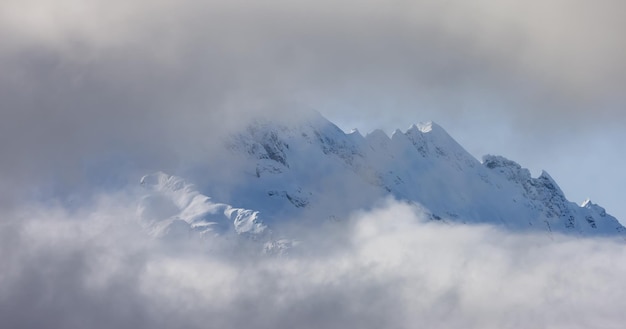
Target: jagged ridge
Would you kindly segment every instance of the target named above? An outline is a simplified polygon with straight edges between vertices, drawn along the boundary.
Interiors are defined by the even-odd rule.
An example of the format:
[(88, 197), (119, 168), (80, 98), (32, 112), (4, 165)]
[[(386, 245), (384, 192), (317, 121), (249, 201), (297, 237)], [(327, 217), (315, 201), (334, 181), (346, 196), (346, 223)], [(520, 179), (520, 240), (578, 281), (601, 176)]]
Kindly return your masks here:
[[(583, 207), (568, 201), (556, 182), (545, 171), (537, 178), (531, 177), (530, 172), (513, 161), (497, 156), (486, 155), (481, 163), (460, 146), (443, 128), (432, 122), (413, 125), (405, 132), (396, 130), (390, 138), (379, 129), (363, 137), (357, 130), (346, 134), (333, 124), (317, 114), (297, 125), (289, 126), (274, 122), (252, 124), (254, 133), (237, 134), (234, 150), (246, 149), (250, 159), (256, 160), (256, 178), (249, 183), (263, 185), (267, 182), (283, 186), (282, 194), (290, 201), (296, 194), (301, 200), (294, 207), (315, 207), (327, 192), (320, 184), (300, 178), (299, 172), (314, 172), (316, 176), (328, 176), (337, 180), (337, 184), (350, 186), (366, 196), (359, 202), (364, 208), (377, 197), (388, 194), (402, 200), (419, 203), (431, 211), (433, 218), (454, 221), (498, 224), (513, 229), (539, 229), (567, 233), (590, 234), (620, 234), (624, 229), (615, 218), (595, 208)], [(330, 207), (327, 214), (333, 217), (335, 211), (341, 214), (341, 209)]]
[[(513, 230), (531, 230), (586, 235), (624, 235), (624, 227), (602, 208), (589, 202), (581, 206), (568, 201), (556, 182), (544, 171), (537, 179), (515, 162), (500, 156), (486, 155), (480, 162), (471, 155), (440, 126), (432, 122), (413, 125), (406, 131), (396, 130), (390, 137), (379, 129), (364, 136), (355, 130), (347, 134), (316, 112), (299, 121), (257, 120), (228, 140), (226, 149), (238, 159), (239, 167), (234, 167), (242, 181), (238, 186), (212, 186), (211, 189), (228, 189), (230, 193), (222, 201), (229, 204), (237, 204), (240, 208), (213, 203), (205, 196), (177, 197), (175, 191), (186, 190), (178, 182), (162, 183), (165, 178), (158, 176), (160, 193), (167, 189), (169, 197), (175, 198), (179, 212), (169, 217), (182, 220), (192, 226), (211, 227), (207, 223), (219, 223), (213, 216), (218, 213), (233, 224), (237, 233), (257, 233), (265, 230), (265, 225), (276, 226), (281, 222), (304, 218), (312, 221), (343, 218), (356, 209), (371, 207), (376, 201), (387, 196), (419, 204), (428, 210), (433, 220), (466, 223), (489, 223)], [(192, 204), (194, 211), (186, 210)]]

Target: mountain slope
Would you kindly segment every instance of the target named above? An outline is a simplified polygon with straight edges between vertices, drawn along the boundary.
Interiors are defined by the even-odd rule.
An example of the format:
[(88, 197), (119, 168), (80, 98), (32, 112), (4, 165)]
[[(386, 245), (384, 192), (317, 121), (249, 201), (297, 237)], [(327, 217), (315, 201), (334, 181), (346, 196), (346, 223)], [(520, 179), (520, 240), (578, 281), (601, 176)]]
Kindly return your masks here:
[[(301, 120), (258, 120), (247, 126), (245, 130), (235, 134), (226, 142), (226, 148), (237, 164), (231, 168), (237, 178), (237, 183), (211, 178), (211, 173), (199, 173), (208, 177), (206, 186), (200, 186), (200, 190), (209, 194), (219, 191), (229, 191), (222, 194), (223, 202), (254, 210), (254, 220), (248, 218), (244, 220), (251, 229), (236, 228), (236, 232), (261, 232), (264, 225), (275, 227), (282, 223), (294, 220), (317, 221), (344, 217), (356, 209), (369, 208), (379, 199), (389, 196), (424, 206), (433, 220), (467, 223), (487, 223), (518, 231), (541, 231), (585, 235), (624, 235), (624, 227), (602, 208), (587, 201), (581, 206), (568, 201), (554, 180), (545, 172), (535, 178), (518, 164), (503, 157), (486, 155), (481, 163), (462, 148), (444, 129), (432, 122), (413, 125), (404, 132), (397, 130), (389, 137), (379, 129), (363, 137), (357, 130), (347, 134), (316, 112)], [(157, 179), (156, 189), (163, 189), (162, 177)], [(191, 215), (184, 220), (189, 223), (196, 223)], [(221, 205), (210, 208), (239, 209)], [(174, 201), (181, 197), (170, 194)]]

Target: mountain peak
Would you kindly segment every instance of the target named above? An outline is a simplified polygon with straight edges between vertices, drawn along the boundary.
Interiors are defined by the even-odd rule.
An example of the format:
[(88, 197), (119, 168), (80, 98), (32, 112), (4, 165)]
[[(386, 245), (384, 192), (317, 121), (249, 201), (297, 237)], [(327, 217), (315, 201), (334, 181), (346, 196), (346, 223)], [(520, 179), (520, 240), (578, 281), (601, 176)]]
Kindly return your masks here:
[(384, 140), (386, 141), (391, 139), (389, 137), (383, 130), (379, 129), (375, 129), (366, 135), (366, 139), (371, 140)]
[(559, 186), (553, 178), (544, 170), (543, 169), (540, 175), (539, 174), (538, 180), (543, 181), (545, 185), (553, 189), (557, 193), (560, 195), (564, 195), (563, 191), (561, 190)]
[[(391, 138), (378, 128), (363, 137), (356, 129), (347, 134), (318, 113), (297, 121), (266, 121), (261, 124), (257, 123), (234, 137), (230, 150), (242, 156), (240, 180), (236, 186), (211, 186), (211, 189), (228, 190), (226, 202), (257, 211), (268, 225), (295, 217), (336, 218), (347, 216), (354, 210), (369, 207), (381, 198), (390, 197), (421, 205), (431, 213), (433, 218), (445, 221), (469, 223), (488, 223), (518, 230), (546, 230), (550, 232), (585, 234), (621, 234), (622, 227), (616, 219), (595, 207), (581, 207), (567, 200), (556, 182), (546, 171), (534, 179), (528, 170), (516, 162), (497, 155), (484, 155), (482, 165), (460, 145), (441, 127), (431, 121), (412, 125), (405, 133), (395, 130)], [(158, 175), (145, 181), (166, 179)]]
[(432, 121), (428, 121), (424, 122), (421, 122), (414, 125), (412, 126), (416, 128), (421, 132), (424, 133), (428, 133), (432, 131), (434, 130), (432, 129), (443, 129), (438, 125), (436, 124)]
[(353, 128), (353, 130), (352, 128), (348, 134), (350, 135), (354, 134), (357, 134), (362, 136), (362, 135), (359, 130), (358, 128)]

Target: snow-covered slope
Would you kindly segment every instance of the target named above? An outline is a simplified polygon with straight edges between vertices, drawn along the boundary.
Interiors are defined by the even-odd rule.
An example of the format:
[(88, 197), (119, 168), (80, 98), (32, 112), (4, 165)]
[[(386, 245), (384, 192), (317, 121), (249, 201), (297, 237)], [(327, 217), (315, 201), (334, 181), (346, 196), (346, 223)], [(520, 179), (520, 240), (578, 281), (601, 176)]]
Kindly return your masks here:
[(210, 197), (201, 194), (190, 184), (178, 177), (171, 176), (161, 172), (143, 176), (140, 182), (147, 192), (141, 201), (139, 208), (140, 217), (148, 226), (154, 235), (161, 237), (185, 235), (192, 231), (196, 231), (202, 234), (222, 234), (233, 232), (240, 234), (249, 234), (258, 235), (266, 231), (266, 227), (258, 218), (258, 211), (232, 207), (226, 204), (213, 202)]
[(295, 220), (318, 221), (344, 217), (354, 210), (371, 207), (376, 201), (387, 196), (422, 205), (434, 220), (465, 223), (489, 223), (517, 231), (531, 230), (586, 235), (609, 235), (624, 234), (624, 227), (602, 208), (589, 202), (579, 205), (568, 201), (554, 180), (545, 172), (535, 178), (517, 163), (499, 156), (486, 155), (480, 162), (461, 147), (443, 128), (432, 122), (413, 125), (406, 131), (396, 130), (391, 137), (378, 130), (364, 136), (357, 131), (345, 133), (316, 112), (300, 120), (258, 120), (232, 136), (226, 143), (226, 148), (238, 165), (232, 167), (237, 184), (211, 177), (211, 172), (203, 173), (205, 185), (198, 188), (204, 193), (223, 191), (221, 203), (215, 203), (176, 178), (161, 174), (147, 175), (141, 182), (154, 192), (146, 199), (142, 208), (144, 216), (149, 219), (152, 213), (167, 214), (166, 218), (152, 219), (172, 230), (179, 221), (185, 229), (195, 229), (205, 232), (224, 232), (230, 229), (239, 234), (258, 234), (270, 227)]

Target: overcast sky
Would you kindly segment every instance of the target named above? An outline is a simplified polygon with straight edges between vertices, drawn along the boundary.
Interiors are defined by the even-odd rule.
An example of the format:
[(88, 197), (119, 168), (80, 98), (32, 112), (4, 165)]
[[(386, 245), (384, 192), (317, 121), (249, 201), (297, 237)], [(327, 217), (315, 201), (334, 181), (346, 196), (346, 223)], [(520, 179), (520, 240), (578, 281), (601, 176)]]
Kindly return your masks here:
[(273, 111), (278, 115), (297, 107), (314, 107), (345, 130), (357, 127), (364, 132), (380, 127), (389, 133), (419, 121), (436, 120), (477, 158), (490, 152), (510, 157), (537, 174), (542, 168), (550, 172), (573, 202), (589, 197), (623, 220), (626, 212), (620, 187), (626, 185), (626, 175), (621, 167), (624, 160), (626, 73), (625, 5), (623, 1), (417, 1), (195, 1), (134, 1), (122, 3), (69, 0), (7, 0), (0, 2), (0, 94), (1, 98), (0, 147), (4, 185), (28, 185), (50, 176), (81, 183), (87, 164), (105, 161), (140, 167), (176, 167), (182, 159), (194, 157), (199, 147), (210, 148), (211, 133), (234, 124), (252, 113)]

